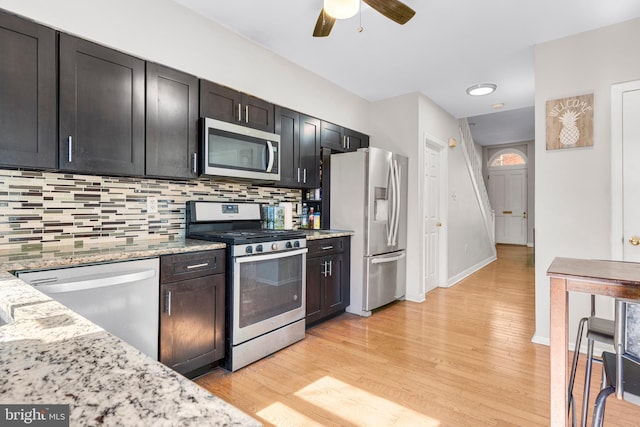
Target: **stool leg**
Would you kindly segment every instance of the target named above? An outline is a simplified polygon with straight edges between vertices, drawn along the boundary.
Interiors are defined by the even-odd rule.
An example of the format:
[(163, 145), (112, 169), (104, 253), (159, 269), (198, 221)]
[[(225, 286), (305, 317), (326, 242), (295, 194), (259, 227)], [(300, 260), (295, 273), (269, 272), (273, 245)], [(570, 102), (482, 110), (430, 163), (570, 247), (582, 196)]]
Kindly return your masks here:
[(615, 391), (614, 387), (610, 386), (601, 390), (598, 395), (596, 399), (594, 412), (592, 424), (592, 427), (602, 427), (603, 423), (606, 398)]
[(587, 423), (588, 409), (588, 403), (590, 391), (590, 387), (592, 370), (594, 345), (594, 340), (589, 339), (588, 342), (587, 358), (586, 363), (585, 381), (584, 388), (582, 410), (582, 417), (581, 426), (586, 427)]
[[(582, 336), (583, 336), (584, 325), (588, 320), (588, 318), (582, 318), (579, 323), (577, 336), (572, 365), (569, 384), (567, 397), (568, 401), (568, 410), (571, 411), (573, 406), (574, 406), (573, 391), (575, 379)], [(575, 408), (573, 408), (574, 412), (574, 420), (575, 418)], [(575, 425), (575, 422), (572, 424)]]

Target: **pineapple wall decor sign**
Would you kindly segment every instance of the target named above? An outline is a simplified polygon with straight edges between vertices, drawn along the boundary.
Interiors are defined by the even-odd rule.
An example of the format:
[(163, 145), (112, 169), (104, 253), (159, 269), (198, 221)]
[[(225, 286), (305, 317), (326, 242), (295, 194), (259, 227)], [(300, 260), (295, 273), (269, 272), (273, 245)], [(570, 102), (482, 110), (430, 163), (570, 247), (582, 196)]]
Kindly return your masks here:
[(579, 96), (547, 101), (546, 106), (546, 146), (547, 150), (593, 146), (593, 94)]

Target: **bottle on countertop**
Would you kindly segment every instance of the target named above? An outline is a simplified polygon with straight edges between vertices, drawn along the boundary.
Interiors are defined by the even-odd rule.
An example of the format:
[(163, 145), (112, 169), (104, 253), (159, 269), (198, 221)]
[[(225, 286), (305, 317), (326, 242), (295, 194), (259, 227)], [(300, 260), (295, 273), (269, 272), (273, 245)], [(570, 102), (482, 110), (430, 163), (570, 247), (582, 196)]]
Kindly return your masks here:
[(315, 229), (320, 229), (320, 222), (321, 214), (319, 211), (314, 214), (314, 218), (313, 227)]
[(314, 213), (314, 209), (315, 208), (311, 207), (310, 208), (308, 219), (308, 227), (309, 229), (313, 229), (314, 227), (314, 220), (315, 222)]
[(307, 228), (308, 226), (308, 208), (306, 203), (303, 203), (302, 207), (301, 224), (301, 228)]

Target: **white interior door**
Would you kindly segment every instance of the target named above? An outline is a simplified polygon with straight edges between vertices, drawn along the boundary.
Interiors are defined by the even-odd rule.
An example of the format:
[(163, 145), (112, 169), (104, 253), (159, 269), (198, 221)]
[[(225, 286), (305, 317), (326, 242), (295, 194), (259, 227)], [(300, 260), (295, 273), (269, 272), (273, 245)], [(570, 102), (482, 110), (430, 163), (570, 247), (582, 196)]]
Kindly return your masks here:
[(499, 168), (490, 170), (489, 177), (489, 195), (492, 206), (495, 212), (495, 231), (496, 243), (526, 245), (527, 241), (527, 172), (525, 168)]
[(640, 149), (640, 104), (640, 88), (634, 90), (630, 90), (622, 92), (622, 127), (621, 131), (622, 141), (623, 211), (623, 259), (627, 261), (640, 262), (640, 198), (638, 190), (640, 186)]
[(426, 293), (438, 286), (439, 270), (439, 230), (441, 226), (439, 216), (440, 160), (438, 151), (426, 145), (425, 147), (424, 168), (424, 228), (425, 232), (424, 239), (424, 280)]

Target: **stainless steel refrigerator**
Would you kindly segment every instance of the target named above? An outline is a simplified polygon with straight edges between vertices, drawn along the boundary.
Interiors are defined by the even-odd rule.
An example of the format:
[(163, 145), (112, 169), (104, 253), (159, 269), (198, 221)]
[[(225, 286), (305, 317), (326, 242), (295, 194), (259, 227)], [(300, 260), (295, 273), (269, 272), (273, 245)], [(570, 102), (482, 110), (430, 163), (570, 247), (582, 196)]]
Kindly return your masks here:
[(347, 229), (355, 232), (351, 244), (351, 287), (349, 312), (363, 316), (371, 316), (371, 310), (404, 297), (406, 288), (406, 253), (408, 161), (407, 157), (373, 147), (368, 147), (355, 152), (330, 155), (330, 208), (332, 229)]

